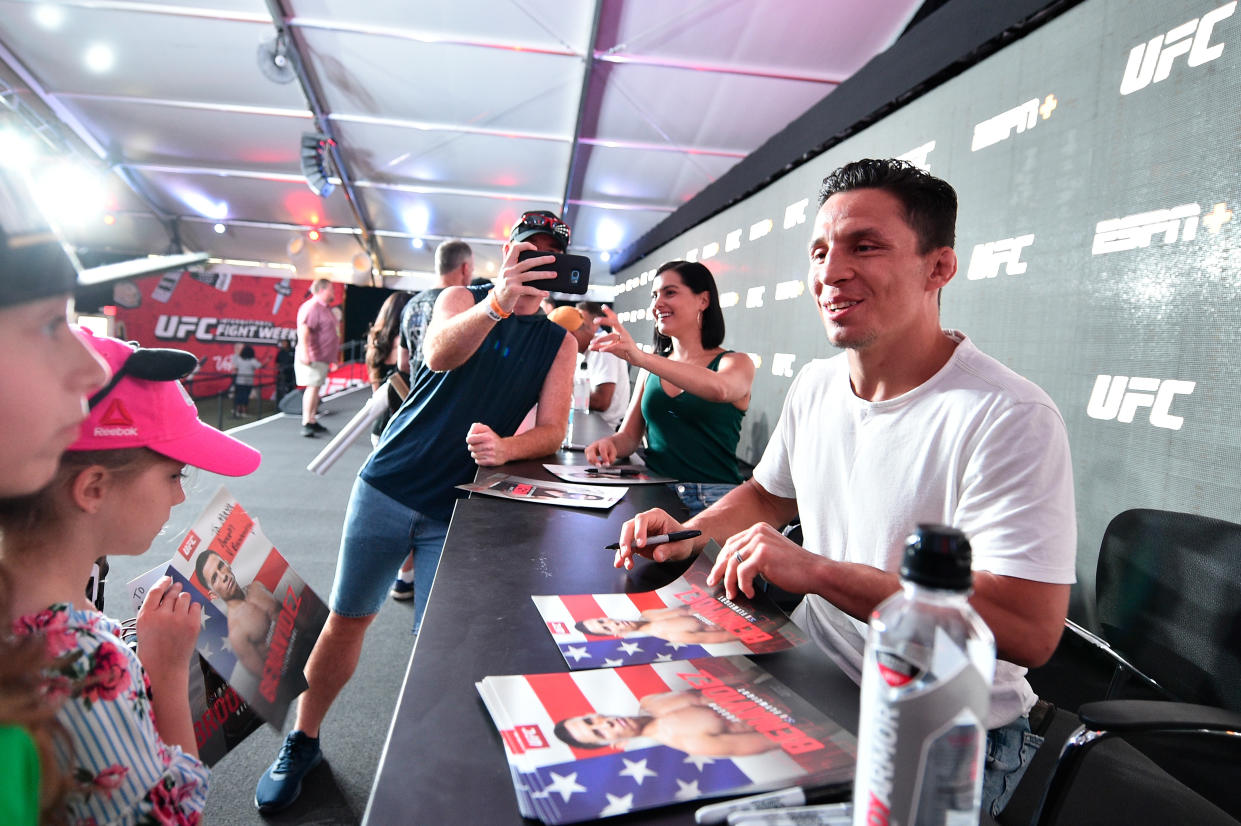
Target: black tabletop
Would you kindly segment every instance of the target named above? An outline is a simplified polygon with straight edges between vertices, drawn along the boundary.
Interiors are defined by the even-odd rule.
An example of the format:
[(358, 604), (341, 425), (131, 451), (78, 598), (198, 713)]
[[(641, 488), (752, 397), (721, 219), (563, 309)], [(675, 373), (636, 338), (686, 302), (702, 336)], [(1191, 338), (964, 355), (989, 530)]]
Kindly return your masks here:
[[(638, 561), (629, 573), (612, 567), (613, 554), (603, 547), (617, 539), (622, 521), (647, 508), (681, 509), (675, 494), (664, 485), (634, 485), (623, 500), (607, 512), (535, 504), (480, 496), (458, 502), (363, 822), (370, 824), (531, 824), (520, 815), (501, 739), (476, 691), (475, 682), (490, 675), (567, 671), (561, 654), (546, 631), (530, 596), (540, 594), (648, 591), (668, 583), (686, 567)], [(756, 657), (755, 661), (851, 731), (856, 731), (858, 707), (857, 687), (810, 644), (790, 651)], [(610, 818), (609, 824), (690, 824), (700, 801)], [(551, 480), (541, 463), (583, 463), (582, 453), (565, 451), (554, 457), (510, 464), (501, 470), (520, 476)]]

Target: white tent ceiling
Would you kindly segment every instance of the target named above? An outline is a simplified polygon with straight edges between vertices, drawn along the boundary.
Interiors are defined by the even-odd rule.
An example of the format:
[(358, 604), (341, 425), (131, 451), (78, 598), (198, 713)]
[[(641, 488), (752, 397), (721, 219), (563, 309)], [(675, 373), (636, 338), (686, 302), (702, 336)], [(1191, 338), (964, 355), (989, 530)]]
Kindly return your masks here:
[[(603, 256), (634, 241), (892, 43), (921, 4), (920, 0), (445, 0), (70, 0), (58, 3), (0, 0), (0, 100), (28, 126), (45, 126), (46, 144), (61, 144), (105, 176), (110, 224), (97, 212), (61, 225), (71, 241), (84, 250), (133, 256), (189, 249), (229, 261), (289, 263), (289, 242), (318, 226), (323, 240), (309, 245), (316, 263), (350, 272), (357, 254), (367, 249), (383, 273), (429, 273), (435, 244), (451, 236), (470, 240), (483, 271), (499, 262), (501, 245), (513, 220), (528, 207), (562, 211), (573, 228), (572, 250), (591, 255), (605, 284)], [(338, 187), (323, 199), (307, 188), (299, 161), (301, 136), (318, 130), (335, 140)], [(281, 32), (288, 38), (288, 83), (275, 82), (262, 69), (260, 51)]]

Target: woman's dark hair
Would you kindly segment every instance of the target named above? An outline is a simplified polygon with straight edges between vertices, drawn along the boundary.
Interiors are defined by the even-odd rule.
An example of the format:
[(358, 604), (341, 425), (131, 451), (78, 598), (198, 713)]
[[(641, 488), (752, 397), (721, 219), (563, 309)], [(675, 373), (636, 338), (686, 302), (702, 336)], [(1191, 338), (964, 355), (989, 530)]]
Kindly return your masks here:
[[(668, 262), (660, 266), (655, 273), (656, 277), (670, 270), (677, 273), (686, 287), (697, 296), (707, 292), (709, 299), (708, 306), (702, 311), (701, 344), (706, 351), (720, 346), (725, 337), (725, 325), (716, 284), (713, 276), (708, 268), (700, 263), (677, 260)], [(654, 348), (657, 355), (666, 355), (672, 351), (672, 339), (655, 331), (654, 336)]]
[(251, 359), (255, 358), (255, 352), (252, 346), (247, 344), (240, 349), (240, 357), (244, 359)]
[(370, 381), (376, 384), (384, 378), (383, 367), (388, 357), (396, 346), (399, 336), (401, 314), (412, 294), (402, 291), (398, 291), (389, 295), (381, 307), (375, 321), (368, 332), (365, 361)]

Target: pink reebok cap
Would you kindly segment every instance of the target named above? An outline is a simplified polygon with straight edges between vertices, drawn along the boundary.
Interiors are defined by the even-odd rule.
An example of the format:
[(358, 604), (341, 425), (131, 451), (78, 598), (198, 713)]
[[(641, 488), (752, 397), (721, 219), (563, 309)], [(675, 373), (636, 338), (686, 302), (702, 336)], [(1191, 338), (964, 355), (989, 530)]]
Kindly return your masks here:
[(215, 473), (230, 476), (244, 476), (256, 470), (262, 460), (259, 451), (201, 421), (194, 403), (178, 379), (189, 373), (198, 361), (193, 355), (179, 350), (138, 348), (119, 339), (97, 336), (82, 328), (81, 333), (88, 344), (106, 360), (113, 374), (113, 380), (90, 399), (91, 412), (82, 425), (79, 437), (68, 449), (72, 451), (103, 450), (144, 447), (175, 460)]

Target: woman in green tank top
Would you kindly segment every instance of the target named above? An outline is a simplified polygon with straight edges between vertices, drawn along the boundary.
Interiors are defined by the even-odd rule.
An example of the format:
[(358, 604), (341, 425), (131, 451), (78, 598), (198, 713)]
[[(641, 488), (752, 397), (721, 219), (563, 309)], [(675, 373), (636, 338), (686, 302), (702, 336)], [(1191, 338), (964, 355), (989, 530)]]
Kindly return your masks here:
[(658, 268), (652, 288), (651, 314), (655, 320), (654, 353), (642, 351), (611, 310), (605, 310), (606, 322), (614, 332), (594, 338), (590, 348), (613, 354), (642, 369), (625, 418), (617, 433), (588, 445), (586, 456), (594, 465), (607, 465), (633, 452), (646, 436), (646, 462), (653, 472), (678, 479), (677, 491), (693, 516), (742, 481), (736, 455), (741, 421), (748, 406), (755, 367), (749, 356), (723, 349), (724, 321), (714, 277), (703, 264), (672, 260)]

